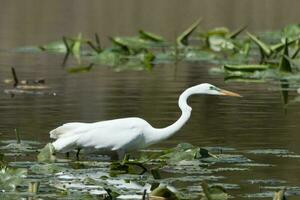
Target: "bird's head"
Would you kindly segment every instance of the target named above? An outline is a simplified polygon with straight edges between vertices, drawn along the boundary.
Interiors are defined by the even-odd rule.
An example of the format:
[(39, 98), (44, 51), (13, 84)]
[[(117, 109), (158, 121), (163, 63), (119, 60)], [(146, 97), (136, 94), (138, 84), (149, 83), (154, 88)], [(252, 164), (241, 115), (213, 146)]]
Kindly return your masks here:
[(204, 84), (200, 84), (193, 87), (196, 93), (201, 94), (218, 95), (224, 95), (229, 96), (242, 97), (242, 96), (236, 93), (221, 89), (215, 86), (208, 83), (202, 83)]

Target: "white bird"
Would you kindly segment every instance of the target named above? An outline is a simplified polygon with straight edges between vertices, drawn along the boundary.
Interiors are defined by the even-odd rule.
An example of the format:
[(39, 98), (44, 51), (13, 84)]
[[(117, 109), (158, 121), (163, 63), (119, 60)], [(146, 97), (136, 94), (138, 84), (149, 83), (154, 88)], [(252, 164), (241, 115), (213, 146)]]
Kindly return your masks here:
[(180, 95), (178, 103), (182, 113), (179, 119), (174, 123), (164, 128), (153, 128), (148, 122), (143, 119), (135, 117), (117, 119), (92, 123), (81, 123), (77, 122), (67, 123), (51, 131), (50, 132), (50, 137), (57, 140), (52, 143), (55, 150), (61, 152), (68, 152), (75, 148), (79, 149), (83, 148), (110, 151), (116, 151), (121, 159), (127, 151), (128, 152), (144, 148), (168, 138), (177, 132), (187, 122), (190, 117), (192, 109), (187, 103), (187, 100), (191, 95), (198, 94), (223, 95), (241, 97), (239, 94), (224, 90), (207, 83), (204, 83), (188, 88)]

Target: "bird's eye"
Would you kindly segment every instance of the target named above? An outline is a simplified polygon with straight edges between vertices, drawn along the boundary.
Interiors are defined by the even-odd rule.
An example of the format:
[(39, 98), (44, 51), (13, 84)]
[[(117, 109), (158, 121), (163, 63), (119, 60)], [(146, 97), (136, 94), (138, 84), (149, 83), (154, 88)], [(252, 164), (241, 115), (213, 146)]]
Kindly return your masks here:
[(216, 87), (212, 86), (210, 86), (209, 89), (211, 90), (220, 91), (220, 89)]

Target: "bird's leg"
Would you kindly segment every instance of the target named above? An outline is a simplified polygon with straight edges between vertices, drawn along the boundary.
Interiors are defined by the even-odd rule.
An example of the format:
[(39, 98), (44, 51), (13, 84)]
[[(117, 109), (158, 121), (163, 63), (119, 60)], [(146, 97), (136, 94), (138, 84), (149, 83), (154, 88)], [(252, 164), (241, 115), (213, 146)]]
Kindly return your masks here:
[(76, 158), (78, 162), (79, 159), (79, 155), (81, 148), (77, 148)]

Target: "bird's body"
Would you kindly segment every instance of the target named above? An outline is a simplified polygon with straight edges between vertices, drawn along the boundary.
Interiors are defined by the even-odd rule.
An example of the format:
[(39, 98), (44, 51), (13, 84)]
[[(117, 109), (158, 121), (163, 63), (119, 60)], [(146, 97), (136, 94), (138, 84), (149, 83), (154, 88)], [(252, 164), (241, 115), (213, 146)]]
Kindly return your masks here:
[(151, 125), (144, 120), (140, 118), (136, 118), (126, 118), (103, 121), (92, 123), (68, 123), (55, 129), (50, 132), (50, 137), (56, 139), (57, 139), (53, 144), (56, 150), (63, 152), (67, 152), (77, 147), (81, 148), (106, 150), (113, 151), (119, 151), (121, 154), (124, 151), (129, 151), (146, 147), (150, 140), (148, 132), (151, 132)]
[(180, 96), (178, 103), (182, 113), (180, 118), (173, 124), (165, 128), (153, 128), (148, 122), (143, 119), (134, 117), (117, 119), (92, 123), (84, 123), (74, 122), (65, 124), (55, 129), (50, 132), (50, 137), (57, 140), (52, 143), (56, 151), (67, 152), (75, 148), (79, 148), (96, 149), (108, 151), (117, 151), (120, 157), (126, 152), (133, 151), (133, 150), (142, 149), (156, 143), (169, 137), (176, 133), (187, 121), (191, 114), (191, 108), (187, 103), (188, 97), (194, 94), (205, 94), (220, 95), (239, 96), (239, 95), (228, 91), (219, 89), (212, 85), (205, 83), (189, 88), (183, 92)]

